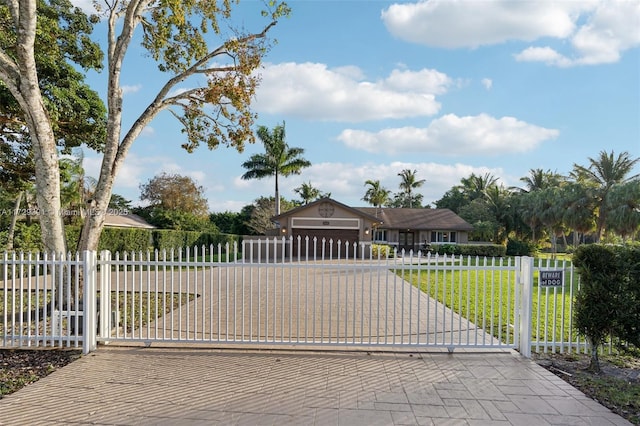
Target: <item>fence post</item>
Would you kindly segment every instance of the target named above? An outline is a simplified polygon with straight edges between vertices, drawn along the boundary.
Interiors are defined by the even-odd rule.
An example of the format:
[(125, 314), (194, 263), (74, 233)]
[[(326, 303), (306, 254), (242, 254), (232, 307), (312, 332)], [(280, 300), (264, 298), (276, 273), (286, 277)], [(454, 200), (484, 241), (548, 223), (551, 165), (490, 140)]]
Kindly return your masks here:
[[(112, 326), (111, 321), (112, 320), (111, 313), (111, 265), (107, 263), (111, 260), (111, 251), (105, 250), (100, 253), (100, 259), (102, 262), (100, 270), (100, 289), (99, 310), (99, 336), (103, 339), (110, 335)], [(120, 314), (116, 311), (116, 320), (117, 322)], [(108, 343), (106, 340), (104, 343)]]
[(96, 287), (97, 275), (97, 255), (95, 251), (83, 251), (83, 258), (84, 282), (83, 305), (83, 353), (86, 354), (96, 349), (96, 336), (97, 328), (96, 313), (97, 309), (96, 302), (97, 291)]
[(520, 277), (522, 285), (522, 289), (520, 301), (519, 346), (519, 351), (521, 355), (527, 358), (531, 358), (531, 340), (532, 318), (533, 273), (533, 257), (522, 257), (521, 262)]

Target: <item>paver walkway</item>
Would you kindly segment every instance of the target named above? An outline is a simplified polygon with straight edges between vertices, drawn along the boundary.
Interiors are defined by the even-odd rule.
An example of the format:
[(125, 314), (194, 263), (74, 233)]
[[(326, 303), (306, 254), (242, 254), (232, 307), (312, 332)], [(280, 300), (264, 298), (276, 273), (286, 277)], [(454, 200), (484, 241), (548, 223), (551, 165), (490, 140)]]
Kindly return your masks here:
[(229, 351), (181, 348), (102, 348), (0, 401), (0, 425), (118, 424), (123, 425), (280, 425), (284, 424), (303, 425), (537, 425), (559, 424), (598, 425), (626, 425), (630, 424), (541, 367), (511, 351), (483, 353), (372, 353), (262, 352)]

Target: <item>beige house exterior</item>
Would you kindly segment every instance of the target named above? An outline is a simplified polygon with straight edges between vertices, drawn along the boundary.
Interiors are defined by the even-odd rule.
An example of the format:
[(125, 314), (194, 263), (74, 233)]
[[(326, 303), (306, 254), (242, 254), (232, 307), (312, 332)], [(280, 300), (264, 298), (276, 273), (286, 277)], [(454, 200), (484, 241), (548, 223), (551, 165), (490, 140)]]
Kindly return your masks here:
[(123, 228), (155, 229), (156, 227), (152, 225), (147, 222), (141, 217), (137, 215), (132, 213), (124, 214), (116, 214), (108, 212), (105, 216), (104, 227)]
[[(434, 244), (455, 244), (468, 242), (468, 233), (473, 230), (472, 226), (450, 210), (446, 209), (415, 209), (360, 207), (351, 207), (330, 198), (323, 198), (314, 202), (291, 210), (272, 218), (278, 225), (279, 236), (293, 237), (293, 253), (303, 255), (308, 252), (320, 254), (324, 240), (325, 255), (331, 254), (337, 256), (339, 240), (343, 256), (345, 241), (351, 248), (355, 243), (358, 247), (357, 257), (362, 255), (361, 247), (365, 246), (364, 255), (368, 256), (372, 243), (387, 244), (404, 251), (425, 249)], [(333, 245), (329, 248), (328, 241), (333, 241)], [(299, 244), (298, 237), (302, 240)]]

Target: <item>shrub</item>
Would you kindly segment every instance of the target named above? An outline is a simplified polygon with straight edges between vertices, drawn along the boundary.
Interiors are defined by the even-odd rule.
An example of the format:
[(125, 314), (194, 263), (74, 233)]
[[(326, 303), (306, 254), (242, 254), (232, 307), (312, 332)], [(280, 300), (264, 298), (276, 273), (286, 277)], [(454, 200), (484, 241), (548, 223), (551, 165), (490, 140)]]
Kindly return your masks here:
[(598, 347), (604, 343), (609, 335), (636, 345), (640, 344), (640, 249), (629, 247), (594, 244), (579, 247), (575, 252), (573, 260), (580, 274), (581, 286), (576, 295), (574, 314), (574, 321), (577, 331), (590, 341), (592, 355), (590, 369), (599, 370)]
[(468, 256), (491, 257), (505, 257), (505, 247), (498, 244), (441, 244), (441, 245), (432, 245), (432, 252), (441, 255), (457, 255)]
[(389, 257), (390, 258), (394, 257), (394, 251), (392, 247), (388, 245), (380, 244), (371, 244), (371, 252), (372, 258), (385, 258)]
[(536, 246), (533, 242), (514, 239), (510, 239), (507, 241), (506, 252), (506, 256), (531, 256), (535, 254), (536, 250)]
[(17, 223), (16, 225), (14, 237), (14, 249), (25, 252), (39, 252), (44, 250), (41, 238), (41, 229), (39, 223), (32, 223), (30, 226), (25, 223)]

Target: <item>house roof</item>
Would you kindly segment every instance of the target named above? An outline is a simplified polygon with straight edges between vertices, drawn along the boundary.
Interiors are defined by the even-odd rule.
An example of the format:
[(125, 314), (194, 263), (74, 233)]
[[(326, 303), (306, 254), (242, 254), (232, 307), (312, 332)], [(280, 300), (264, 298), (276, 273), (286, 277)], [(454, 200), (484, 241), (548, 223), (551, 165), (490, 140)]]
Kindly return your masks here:
[(362, 207), (355, 208), (367, 214), (375, 216), (377, 210), (377, 216), (383, 223), (380, 227), (386, 229), (419, 229), (440, 230), (473, 231), (473, 226), (461, 218), (451, 210), (447, 209), (411, 208), (388, 208)]
[(361, 209), (354, 208), (339, 202), (329, 197), (325, 197), (317, 200), (308, 204), (297, 207), (291, 210), (289, 210), (277, 216), (272, 217), (271, 220), (277, 222), (281, 218), (297, 214), (299, 212), (313, 207), (314, 206), (324, 202), (330, 202), (346, 210), (351, 212), (356, 215), (370, 220), (373, 222), (380, 222), (381, 220), (374, 215), (369, 212), (365, 211)]
[(133, 214), (117, 214), (107, 213), (105, 217), (104, 225), (110, 227), (134, 228), (145, 229), (155, 229), (156, 227), (152, 225), (147, 222), (141, 217), (137, 215)]

